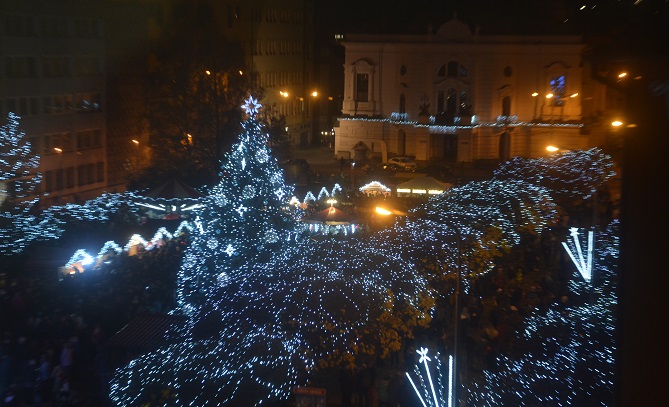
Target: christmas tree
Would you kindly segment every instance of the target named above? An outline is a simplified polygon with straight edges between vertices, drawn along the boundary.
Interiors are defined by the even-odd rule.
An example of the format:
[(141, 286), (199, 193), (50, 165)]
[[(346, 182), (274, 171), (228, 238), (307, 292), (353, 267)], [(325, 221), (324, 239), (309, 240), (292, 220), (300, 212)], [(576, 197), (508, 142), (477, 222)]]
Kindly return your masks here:
[(41, 181), (41, 175), (37, 171), (39, 164), (39, 156), (33, 153), (30, 142), (26, 138), (24, 132), (19, 129), (19, 117), (10, 111), (7, 117), (7, 124), (0, 127), (0, 205), (5, 209), (13, 212), (22, 207), (29, 206), (30, 202), (26, 202), (26, 198), (31, 198)]
[(400, 349), (402, 339), (410, 335), (414, 327), (429, 324), (431, 303), (424, 279), (415, 275), (413, 263), (381, 253), (357, 240), (316, 242), (302, 237), (296, 214), (288, 205), (293, 188), (284, 184), (282, 174), (266, 146), (266, 138), (256, 120), (258, 105), (251, 97), (245, 105), (249, 118), (243, 124), (244, 132), (226, 158), (219, 184), (212, 189), (197, 222), (199, 231), (194, 237), (179, 274), (178, 307), (173, 313), (186, 316), (189, 322), (170, 331), (168, 344), (140, 357), (118, 370), (112, 382), (110, 397), (116, 405), (142, 405), (158, 397), (158, 405), (258, 405), (287, 399), (294, 385), (305, 383), (315, 370), (336, 367), (352, 368), (361, 363), (374, 361)]

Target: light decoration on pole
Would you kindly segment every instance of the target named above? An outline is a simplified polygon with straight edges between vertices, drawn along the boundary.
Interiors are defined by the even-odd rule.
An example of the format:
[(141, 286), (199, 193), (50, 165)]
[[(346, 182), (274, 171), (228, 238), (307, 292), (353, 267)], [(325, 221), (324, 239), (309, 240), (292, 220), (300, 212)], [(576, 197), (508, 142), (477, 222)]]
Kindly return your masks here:
[[(453, 390), (454, 376), (453, 357), (449, 354), (449, 369), (448, 380), (444, 383), (440, 356), (437, 352), (435, 356), (437, 365), (436, 370), (438, 375), (437, 386), (435, 386), (432, 378), (431, 369), (427, 362), (432, 360), (427, 356), (428, 348), (421, 348), (415, 351), (420, 355), (418, 363), (414, 368), (414, 374), (420, 381), (422, 392), (421, 392), (411, 376), (407, 371), (405, 374), (419, 400), (424, 407), (454, 407)], [(420, 369), (422, 363), (428, 380), (427, 385)]]
[(570, 245), (566, 242), (562, 242), (562, 245), (579, 272), (586, 282), (591, 283), (592, 275), (592, 267), (594, 244), (594, 231), (588, 231), (587, 248), (586, 256), (584, 257), (579, 238), (578, 228), (572, 227), (570, 230), (570, 235), (573, 241)]

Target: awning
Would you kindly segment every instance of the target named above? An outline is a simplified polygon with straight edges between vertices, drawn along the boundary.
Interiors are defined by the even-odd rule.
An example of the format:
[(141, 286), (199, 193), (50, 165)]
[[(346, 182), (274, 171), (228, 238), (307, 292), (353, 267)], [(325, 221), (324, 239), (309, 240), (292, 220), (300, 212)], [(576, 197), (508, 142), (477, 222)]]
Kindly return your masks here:
[(436, 195), (442, 193), (453, 186), (453, 184), (441, 182), (430, 176), (418, 176), (406, 182), (399, 184), (395, 187), (398, 196), (407, 195)]

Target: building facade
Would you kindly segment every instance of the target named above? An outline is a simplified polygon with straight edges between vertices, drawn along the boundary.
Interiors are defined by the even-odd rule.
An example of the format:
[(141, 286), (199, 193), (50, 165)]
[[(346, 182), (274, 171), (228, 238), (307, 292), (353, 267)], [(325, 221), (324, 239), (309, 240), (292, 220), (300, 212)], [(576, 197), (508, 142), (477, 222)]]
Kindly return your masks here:
[(314, 18), (315, 6), (313, 0), (292, 0), (277, 2), (259, 0), (241, 1), (216, 2), (224, 33), (229, 38), (242, 44), (248, 69), (265, 92), (261, 103), (265, 106), (271, 106), (277, 113), (285, 116), (287, 129), (294, 145), (305, 145), (311, 143), (315, 129), (315, 107), (324, 96), (322, 91), (314, 79)]
[(39, 192), (45, 204), (69, 202), (98, 195), (106, 186), (105, 80), (104, 27), (98, 13), (80, 2), (53, 2), (44, 1), (5, 1), (0, 8), (0, 100), (0, 120), (5, 120), (10, 111), (20, 116), (20, 128), (26, 135), (36, 153), (40, 155), (40, 172), (44, 175)]
[(345, 48), (344, 89), (341, 118), (335, 132), (335, 156), (360, 160), (374, 159), (384, 161), (395, 155), (409, 155), (420, 161), (471, 162), (478, 160), (505, 160), (513, 156), (536, 157), (547, 154), (546, 146), (552, 145), (562, 149), (587, 148), (592, 142), (583, 121), (584, 111), (596, 111), (603, 102), (601, 86), (591, 83), (582, 66), (581, 54), (585, 46), (577, 36), (496, 36), (475, 34), (464, 22), (454, 19), (445, 23), (435, 32), (422, 35), (348, 35), (342, 43)]

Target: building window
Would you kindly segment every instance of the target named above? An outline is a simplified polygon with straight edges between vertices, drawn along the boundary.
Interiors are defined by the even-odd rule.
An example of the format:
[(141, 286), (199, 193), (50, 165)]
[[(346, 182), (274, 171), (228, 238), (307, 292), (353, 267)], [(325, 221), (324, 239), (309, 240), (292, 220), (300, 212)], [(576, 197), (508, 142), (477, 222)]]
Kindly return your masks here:
[(104, 182), (104, 162), (98, 162), (97, 165), (97, 172), (96, 170), (97, 178), (97, 182)]
[(439, 70), (438, 72), (438, 76), (441, 77), (447, 76), (446, 75), (446, 66), (444, 65), (442, 65)]
[(511, 114), (511, 100), (510, 96), (504, 96), (503, 100), (502, 101), (502, 116), (509, 117)]
[(404, 94), (402, 94), (401, 96), (400, 94), (399, 109), (399, 113), (406, 113), (406, 99)]
[(54, 179), (53, 171), (49, 170), (45, 172), (45, 178), (44, 176), (45, 184), (45, 192), (52, 192), (53, 190)]
[(75, 185), (75, 171), (74, 167), (68, 167), (66, 170), (66, 188), (73, 188)]
[(470, 116), (471, 114), (471, 103), (470, 105), (468, 94), (466, 90), (462, 90), (461, 92), (460, 90), (459, 101), (459, 115), (462, 116)]
[(85, 185), (86, 183), (86, 166), (84, 165), (79, 165), (77, 169), (77, 185), (80, 187)]
[(561, 106), (564, 104), (565, 88), (566, 88), (565, 83), (565, 75), (560, 75), (562, 76), (557, 76), (553, 77), (550, 81), (550, 89), (553, 96), (551, 99), (551, 106)]
[(406, 65), (402, 65), (400, 68), (400, 75), (402, 76), (406, 75), (407, 70)]
[(450, 61), (448, 64), (447, 76), (450, 77), (457, 77), (459, 74), (459, 63), (456, 61)]
[(357, 73), (356, 76), (356, 96), (355, 101), (360, 102), (368, 102), (369, 98), (369, 92), (368, 88), (369, 84), (369, 74), (365, 73)]
[(457, 93), (455, 89), (451, 88), (447, 91), (446, 104), (446, 108), (445, 110), (447, 117), (455, 117), (457, 110)]
[(60, 191), (64, 189), (64, 169), (60, 168), (56, 170), (56, 185), (55, 190)]

